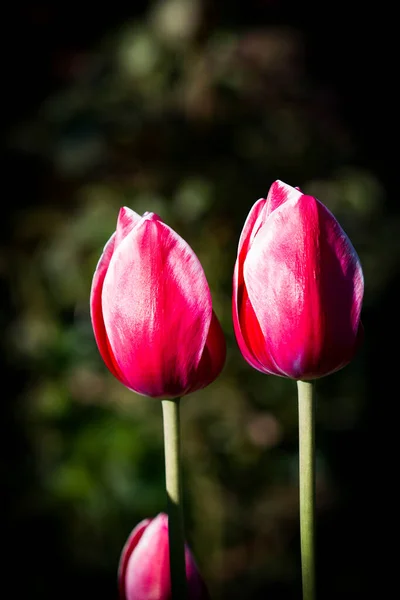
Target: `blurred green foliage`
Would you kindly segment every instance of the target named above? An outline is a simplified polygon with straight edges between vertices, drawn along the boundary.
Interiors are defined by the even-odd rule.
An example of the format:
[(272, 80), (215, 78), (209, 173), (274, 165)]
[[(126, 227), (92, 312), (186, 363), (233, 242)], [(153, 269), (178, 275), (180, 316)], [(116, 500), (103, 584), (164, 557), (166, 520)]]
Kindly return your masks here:
[[(291, 27), (213, 28), (204, 19), (200, 1), (168, 0), (150, 4), (145, 16), (110, 30), (91, 50), (69, 54), (60, 66), (64, 84), (45, 99), (36, 115), (12, 129), (9, 145), (51, 166), (41, 203), (14, 212), (7, 270), (16, 315), (5, 331), (10, 364), (22, 364), (28, 376), (17, 407), (18, 421), (25, 432), (35, 476), (24, 488), (25, 513), (51, 513), (59, 525), (66, 564), (101, 571), (114, 582), (121, 548), (130, 531), (139, 520), (165, 510), (161, 407), (159, 402), (130, 393), (105, 369), (94, 342), (89, 315), (89, 294), (92, 276), (103, 246), (114, 230), (119, 207), (126, 205), (140, 213), (153, 210), (188, 241), (199, 256), (209, 281), (215, 307), (227, 337), (228, 357), (222, 376), (210, 387), (187, 398), (181, 404), (187, 535), (214, 599), (256, 597), (257, 591), (275, 585), (280, 589), (299, 589), (296, 386), (292, 381), (260, 375), (245, 363), (235, 343), (231, 321), (231, 278), (240, 230), (252, 204), (267, 193), (271, 182), (279, 178), (320, 198), (338, 217), (361, 257), (366, 281), (366, 307), (373, 306), (396, 267), (400, 252), (399, 224), (385, 215), (385, 193), (375, 174), (355, 166), (353, 140), (326, 96), (305, 70), (301, 34)], [(320, 383), (318, 407), (318, 511), (321, 516), (345, 500), (339, 477), (324, 449), (324, 436), (355, 429), (365, 407), (365, 365), (363, 351), (350, 366)], [(50, 592), (42, 582), (42, 598)]]

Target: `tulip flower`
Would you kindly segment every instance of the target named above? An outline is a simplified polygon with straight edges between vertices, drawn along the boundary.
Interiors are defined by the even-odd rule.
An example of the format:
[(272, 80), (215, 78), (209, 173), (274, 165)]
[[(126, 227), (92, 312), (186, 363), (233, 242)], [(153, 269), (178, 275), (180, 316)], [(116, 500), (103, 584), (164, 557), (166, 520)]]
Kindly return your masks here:
[(331, 212), (318, 200), (280, 181), (272, 183), (267, 199), (258, 199), (249, 213), (240, 238), (233, 282), (233, 323), (238, 344), (246, 361), (261, 372), (300, 380), (313, 380), (337, 371), (349, 363), (353, 357), (362, 337), (363, 329), (360, 318), (364, 287), (362, 270), (359, 258), (349, 239)]
[[(123, 549), (120, 560), (118, 572), (118, 577), (120, 600), (172, 600), (171, 589), (168, 538), (168, 518), (166, 514), (161, 513), (153, 519), (145, 519), (134, 528)], [(188, 592), (188, 600), (209, 600), (210, 598), (206, 585), (200, 574), (192, 554), (187, 544), (185, 550), (186, 575)]]
[(155, 214), (146, 212), (142, 217), (128, 208), (121, 208), (119, 215), (116, 230), (106, 245), (99, 261), (93, 278), (90, 301), (93, 330), (100, 354), (111, 373), (128, 388), (140, 394), (157, 398), (176, 398), (205, 387), (219, 375), (225, 360), (225, 340), (218, 319), (213, 311), (210, 290), (200, 262), (187, 243)]

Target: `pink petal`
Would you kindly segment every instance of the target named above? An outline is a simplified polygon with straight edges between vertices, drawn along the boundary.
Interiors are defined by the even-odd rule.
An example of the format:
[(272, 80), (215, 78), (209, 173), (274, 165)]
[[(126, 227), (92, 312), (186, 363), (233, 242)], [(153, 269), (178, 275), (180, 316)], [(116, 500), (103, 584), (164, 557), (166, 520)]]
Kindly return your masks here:
[[(240, 351), (247, 362), (254, 368), (264, 373), (263, 366), (256, 357), (252, 350), (252, 343), (253, 329), (257, 331), (257, 326), (252, 327), (246, 320), (247, 309), (249, 304), (248, 300), (248, 296), (243, 280), (240, 286), (238, 284), (239, 258), (236, 263), (234, 273), (232, 313), (234, 332)], [(262, 337), (260, 342), (265, 345)], [(241, 321), (244, 316), (244, 322)], [(241, 316), (239, 317), (239, 310)], [(259, 325), (258, 330), (260, 330)]]
[(317, 200), (294, 190), (288, 199), (272, 212), (258, 233), (247, 255), (244, 266), (244, 278), (251, 304), (257, 317), (272, 360), (286, 376), (296, 378), (312, 378), (336, 370), (348, 362), (353, 354), (358, 328), (363, 289), (362, 272), (358, 258), (350, 242), (333, 215)]
[(190, 387), (192, 376), (199, 364), (206, 341), (212, 316), (211, 295), (201, 264), (188, 244), (170, 228), (153, 215), (147, 215), (123, 240), (113, 254), (105, 277), (102, 298), (103, 316), (112, 352), (129, 387), (139, 393), (155, 397), (172, 397), (183, 395)]
[(295, 188), (277, 179), (271, 186), (266, 200), (266, 209), (264, 215), (264, 220), (274, 211), (280, 206), (286, 202), (292, 201), (296, 201), (302, 194), (298, 187)]
[(90, 303), (91, 317), (94, 334), (99, 351), (106, 365), (112, 374), (126, 386), (126, 380), (115, 360), (114, 356), (109, 344), (103, 317), (102, 304), (102, 293), (104, 281), (108, 268), (111, 259), (114, 251), (116, 234), (114, 233), (105, 246), (96, 268), (92, 282), (91, 290)]
[(121, 554), (118, 570), (118, 583), (120, 600), (128, 600), (125, 592), (126, 584), (126, 577), (127, 569), (130, 557), (137, 545), (147, 527), (150, 523), (152, 519), (144, 519), (134, 528), (125, 544)]
[[(233, 283), (233, 323), (236, 339), (243, 356), (252, 367), (266, 374), (280, 373), (279, 369), (269, 354), (265, 339), (252, 306), (249, 300), (243, 276), (243, 265), (250, 247), (267, 217), (267, 213), (280, 201), (285, 201), (288, 195), (285, 189), (281, 189), (281, 182), (274, 183), (266, 199), (259, 199), (253, 206), (248, 215), (239, 240), (238, 257), (235, 265)], [(274, 189), (276, 193), (274, 198)]]
[(92, 324), (96, 341), (101, 355), (110, 372), (126, 386), (126, 381), (115, 359), (109, 344), (103, 318), (102, 309), (102, 292), (104, 280), (112, 255), (115, 249), (126, 236), (141, 219), (139, 215), (127, 207), (122, 207), (119, 213), (116, 232), (111, 237), (105, 246), (102, 254), (96, 268), (92, 283), (90, 303)]
[(115, 248), (117, 248), (123, 240), (141, 220), (143, 218), (132, 210), (126, 207), (122, 207), (119, 212), (116, 229)]
[(261, 198), (255, 202), (249, 213), (244, 225), (239, 239), (238, 250), (238, 257), (244, 258), (247, 253), (250, 244), (254, 238), (258, 230), (261, 226), (264, 220), (264, 215), (266, 207), (266, 199)]
[[(243, 342), (239, 346), (245, 359), (256, 369), (266, 374), (271, 374), (284, 375), (269, 352), (268, 341), (262, 331), (260, 325), (249, 298), (246, 287), (243, 283), (243, 296), (241, 305), (241, 309), (239, 317), (241, 328), (241, 333)], [(243, 344), (246, 350), (243, 351)]]
[(220, 373), (225, 363), (226, 355), (226, 344), (225, 337), (220, 324), (213, 310), (212, 313), (212, 318), (206, 342), (197, 371), (190, 388), (190, 392), (204, 388), (215, 380)]
[(251, 241), (262, 224), (262, 217), (265, 207), (266, 199), (259, 199), (253, 206), (246, 220), (239, 240), (238, 249), (238, 255), (234, 270), (233, 283), (232, 312), (233, 322), (236, 339), (240, 349), (245, 359), (256, 369), (262, 370), (262, 367), (251, 351), (251, 347), (247, 345), (242, 332), (239, 316), (242, 310), (244, 288), (243, 269), (243, 264)]
[(335, 218), (325, 206), (317, 200), (321, 235), (321, 279), (320, 288), (321, 302), (325, 315), (325, 341), (320, 361), (320, 369), (332, 372), (338, 370), (350, 362), (363, 339), (364, 331), (360, 318), (364, 291), (364, 280), (360, 260), (351, 242)]

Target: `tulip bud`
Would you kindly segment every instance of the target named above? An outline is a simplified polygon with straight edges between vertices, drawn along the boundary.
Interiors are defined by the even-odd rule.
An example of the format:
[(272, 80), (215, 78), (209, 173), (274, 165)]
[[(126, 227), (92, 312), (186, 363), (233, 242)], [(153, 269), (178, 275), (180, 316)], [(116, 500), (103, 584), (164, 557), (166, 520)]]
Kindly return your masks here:
[[(132, 531), (123, 549), (120, 560), (118, 572), (118, 579), (120, 600), (171, 600), (171, 588), (168, 531), (168, 516), (161, 512), (156, 518), (143, 520)], [(188, 600), (211, 600), (204, 581), (200, 574), (190, 549), (186, 545), (185, 550), (186, 573), (188, 588)]]
[(121, 208), (116, 230), (106, 245), (99, 261), (93, 278), (90, 301), (93, 330), (100, 353), (107, 367), (116, 378), (128, 388), (140, 394), (160, 398), (176, 398), (205, 387), (218, 376), (225, 362), (225, 339), (219, 322), (213, 311), (210, 290), (200, 262), (188, 244), (156, 215), (150, 212), (140, 216), (128, 208)]
[(272, 183), (267, 199), (259, 199), (251, 209), (240, 238), (233, 282), (233, 321), (236, 338), (242, 354), (249, 364), (261, 372), (295, 379), (312, 380), (339, 370), (350, 362), (361, 341), (363, 329), (360, 319), (364, 288), (363, 275), (359, 258), (349, 239), (335, 218), (321, 202), (280, 181)]

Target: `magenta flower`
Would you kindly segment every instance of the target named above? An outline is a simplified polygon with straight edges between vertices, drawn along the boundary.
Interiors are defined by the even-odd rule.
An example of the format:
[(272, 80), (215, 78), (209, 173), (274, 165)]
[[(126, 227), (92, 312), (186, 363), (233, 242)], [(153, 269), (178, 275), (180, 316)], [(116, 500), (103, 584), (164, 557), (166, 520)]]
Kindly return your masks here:
[[(132, 531), (123, 549), (120, 560), (118, 572), (118, 579), (120, 600), (171, 600), (171, 590), (168, 537), (168, 516), (161, 512), (156, 518), (143, 520)], [(186, 545), (185, 550), (186, 572), (188, 587), (188, 600), (211, 600), (205, 583), (200, 574), (190, 549)]]
[(95, 338), (101, 355), (110, 372), (128, 388), (140, 394), (160, 398), (176, 398), (205, 387), (218, 376), (224, 364), (226, 352), (224, 336), (218, 320), (213, 311), (210, 290), (200, 262), (188, 244), (156, 215), (150, 212), (140, 216), (128, 208), (122, 208), (119, 214), (116, 231), (105, 246), (94, 275), (91, 292), (91, 317)]
[(251, 209), (240, 238), (233, 282), (233, 323), (238, 344), (244, 357), (250, 365), (264, 373), (297, 379), (311, 380), (339, 370), (350, 362), (362, 338), (363, 329), (360, 319), (364, 287), (361, 264), (352, 244), (335, 218), (321, 202), (280, 181), (272, 183), (267, 199), (259, 199)]

